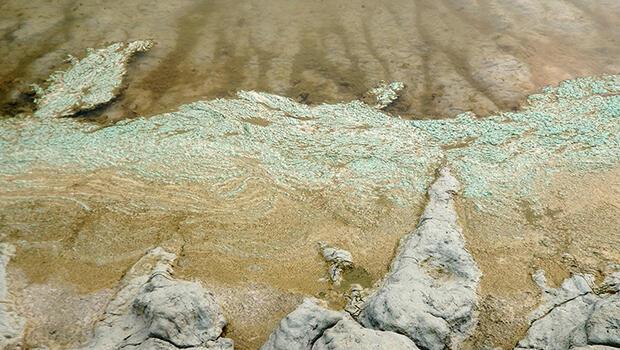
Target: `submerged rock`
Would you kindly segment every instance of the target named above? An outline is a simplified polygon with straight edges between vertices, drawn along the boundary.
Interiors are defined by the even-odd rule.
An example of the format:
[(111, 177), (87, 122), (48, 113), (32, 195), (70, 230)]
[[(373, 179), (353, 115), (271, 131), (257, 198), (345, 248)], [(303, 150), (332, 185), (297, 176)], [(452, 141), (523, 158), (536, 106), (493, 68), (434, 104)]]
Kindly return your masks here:
[[(102, 320), (96, 325), (93, 338), (83, 349), (177, 349), (184, 348), (217, 349), (233, 349), (232, 340), (220, 337), (226, 322), (221, 309), (210, 292), (204, 289), (199, 283), (175, 280), (171, 275), (171, 264), (177, 256), (160, 248), (155, 248), (139, 261), (126, 275), (117, 294), (107, 307)], [(151, 271), (145, 275), (143, 273), (152, 267)]]
[(532, 314), (530, 318), (530, 326), (526, 335), (518, 344), (515, 350), (532, 349), (556, 350), (575, 349), (603, 349), (620, 346), (620, 293), (611, 294), (605, 293), (599, 295), (595, 293), (593, 276), (576, 274), (566, 279), (559, 288), (551, 288), (547, 287), (543, 272), (539, 271), (534, 274), (534, 279), (543, 291), (543, 303)]
[(80, 60), (70, 56), (71, 67), (63, 72), (57, 72), (48, 79), (48, 85), (45, 89), (35, 86), (37, 109), (34, 116), (45, 118), (70, 116), (82, 111), (91, 110), (114, 99), (120, 92), (129, 60), (135, 53), (147, 51), (153, 46), (152, 40), (140, 40), (129, 42), (119, 42), (102, 49), (94, 50), (89, 50), (87, 56)]
[(13, 310), (14, 304), (10, 297), (9, 293), (6, 269), (10, 259), (13, 256), (15, 249), (12, 245), (5, 243), (0, 243), (0, 349), (7, 349), (11, 346), (18, 346), (23, 335), (25, 321)]
[(322, 254), (325, 261), (331, 264), (328, 270), (330, 279), (335, 285), (339, 285), (342, 280), (342, 274), (343, 270), (352, 266), (353, 262), (352, 254), (345, 250), (336, 248), (329, 246), (322, 241), (319, 245)]
[(477, 322), (476, 313), (478, 298), (476, 292), (481, 274), (475, 262), (464, 246), (464, 240), (458, 223), (453, 198), (459, 188), (459, 182), (450, 174), (449, 169), (445, 168), (440, 171), (439, 177), (428, 191), (429, 201), (415, 231), (402, 239), (399, 251), (386, 277), (380, 286), (368, 299), (358, 319), (364, 326), (405, 334), (423, 349), (441, 350), (447, 348), (456, 349), (458, 345), (473, 329)]
[(400, 92), (405, 88), (405, 83), (396, 81), (391, 83), (381, 82), (379, 85), (368, 91), (368, 95), (369, 95), (373, 98), (374, 108), (380, 109), (384, 109), (397, 100), (400, 96)]

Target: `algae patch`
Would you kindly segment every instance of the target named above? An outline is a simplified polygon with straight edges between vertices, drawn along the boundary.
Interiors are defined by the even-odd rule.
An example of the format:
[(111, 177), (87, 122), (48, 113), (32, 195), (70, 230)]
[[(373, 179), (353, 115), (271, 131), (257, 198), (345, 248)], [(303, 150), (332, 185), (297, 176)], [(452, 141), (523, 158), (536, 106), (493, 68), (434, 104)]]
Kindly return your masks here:
[(127, 65), (131, 57), (137, 53), (148, 51), (153, 45), (152, 40), (140, 40), (125, 43), (121, 42), (115, 43), (105, 48), (96, 50), (89, 49), (86, 57), (80, 60), (72, 56), (68, 57), (72, 67), (63, 72), (56, 72), (48, 80), (48, 86), (44, 89), (35, 85), (34, 89), (37, 95), (36, 101), (37, 109), (34, 114), (36, 117), (45, 118), (70, 116), (79, 112), (91, 110), (112, 100), (119, 94), (126, 71)]

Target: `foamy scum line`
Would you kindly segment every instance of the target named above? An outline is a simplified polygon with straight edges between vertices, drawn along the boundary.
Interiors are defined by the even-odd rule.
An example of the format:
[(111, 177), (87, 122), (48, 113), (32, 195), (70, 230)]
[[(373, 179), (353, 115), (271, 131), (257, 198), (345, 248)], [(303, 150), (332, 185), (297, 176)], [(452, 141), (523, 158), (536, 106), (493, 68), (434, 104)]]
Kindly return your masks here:
[[(0, 121), (0, 174), (17, 175), (35, 168), (51, 168), (58, 172), (68, 168), (89, 171), (114, 168), (119, 174), (167, 183), (205, 183), (220, 191), (222, 195), (232, 199), (247, 190), (253, 183), (286, 191), (308, 190), (329, 193), (353, 206), (365, 207), (381, 197), (403, 206), (423, 194), (439, 164), (447, 163), (464, 185), (464, 196), (480, 201), (531, 196), (534, 182), (558, 171), (587, 171), (615, 166), (620, 160), (620, 75), (611, 75), (598, 78), (581, 78), (564, 82), (555, 88), (545, 88), (540, 94), (529, 96), (528, 105), (521, 110), (484, 118), (466, 112), (453, 119), (405, 121), (386, 114), (357, 101), (347, 103), (312, 106), (297, 103), (288, 98), (259, 92), (240, 92), (237, 99), (221, 99), (197, 102), (182, 106), (175, 112), (123, 121), (102, 129), (70, 119), (10, 118)], [(258, 173), (262, 181), (251, 181)]]

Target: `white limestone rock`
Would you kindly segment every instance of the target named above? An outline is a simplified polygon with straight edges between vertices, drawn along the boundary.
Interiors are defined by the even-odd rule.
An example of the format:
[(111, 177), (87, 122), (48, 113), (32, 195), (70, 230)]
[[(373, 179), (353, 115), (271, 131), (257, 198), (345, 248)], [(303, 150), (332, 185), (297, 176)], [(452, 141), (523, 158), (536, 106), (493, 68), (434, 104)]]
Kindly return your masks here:
[[(544, 277), (544, 272), (538, 270), (533, 277), (543, 292), (543, 303), (530, 315), (530, 326), (526, 335), (518, 344), (515, 350), (534, 349), (555, 350), (578, 349), (587, 350), (603, 349), (620, 346), (620, 295), (616, 293), (605, 293), (610, 288), (605, 284), (600, 288), (595, 288), (593, 275), (575, 274), (565, 280), (559, 288), (549, 288)], [(596, 293), (602, 289), (601, 295)]]
[(548, 314), (554, 308), (576, 298), (592, 293), (594, 284), (594, 276), (585, 274), (573, 274), (571, 277), (564, 280), (559, 288), (552, 288), (548, 287), (546, 278), (543, 270), (538, 270), (533, 274), (532, 278), (541, 290), (543, 294), (542, 296), (543, 300), (542, 304), (530, 314), (530, 323)]
[(37, 95), (35, 116), (42, 118), (62, 117), (71, 116), (79, 112), (91, 110), (114, 99), (121, 91), (123, 79), (127, 71), (127, 65), (132, 56), (139, 52), (147, 51), (154, 45), (152, 40), (138, 40), (129, 42), (117, 42), (105, 48), (96, 50), (90, 49), (86, 57), (80, 60), (70, 56), (71, 67), (63, 72), (56, 72), (49, 78), (45, 89), (35, 86), (34, 89)]
[(612, 293), (620, 292), (620, 264), (612, 264), (607, 267), (607, 273), (605, 278), (603, 282), (602, 288)]
[(279, 325), (270, 336), (266, 343), (261, 348), (261, 350), (310, 350), (317, 339), (323, 334), (325, 330), (332, 327), (342, 319), (346, 315), (342, 312), (339, 312), (327, 309), (321, 305), (321, 301), (315, 299), (307, 298), (293, 311), (280, 321)]
[(15, 249), (12, 245), (5, 243), (0, 243), (0, 349), (10, 348), (8, 346), (18, 346), (23, 336), (25, 322), (14, 310), (14, 305), (9, 293), (6, 269), (11, 257), (13, 256)]
[(348, 316), (342, 319), (334, 326), (326, 330), (320, 338), (312, 345), (312, 350), (363, 350), (386, 349), (411, 350), (418, 350), (418, 347), (407, 337), (393, 332), (385, 331), (380, 331), (364, 328)]
[(459, 189), (459, 183), (445, 167), (428, 191), (429, 201), (415, 231), (401, 239), (399, 251), (393, 262), (389, 272), (375, 292), (370, 295), (358, 319), (364, 326), (376, 329), (390, 331), (406, 335), (422, 349), (441, 350), (447, 348), (456, 349), (461, 341), (470, 334), (477, 322), (477, 307), (478, 297), (476, 293), (481, 273), (473, 259), (465, 248), (464, 241), (457, 219), (453, 198)]
[(589, 344), (603, 344), (611, 346), (620, 347), (620, 295), (618, 293), (603, 299), (596, 303), (593, 311), (585, 325), (586, 327), (587, 339)]
[[(126, 275), (117, 294), (107, 307), (102, 320), (96, 325), (93, 338), (83, 349), (178, 349), (182, 348), (217, 349), (233, 349), (233, 344), (231, 340), (220, 337), (226, 322), (221, 309), (210, 292), (204, 289), (199, 283), (175, 280), (171, 275), (171, 264), (177, 256), (160, 248), (155, 248), (142, 258)], [(150, 269), (147, 275), (142, 274)]]

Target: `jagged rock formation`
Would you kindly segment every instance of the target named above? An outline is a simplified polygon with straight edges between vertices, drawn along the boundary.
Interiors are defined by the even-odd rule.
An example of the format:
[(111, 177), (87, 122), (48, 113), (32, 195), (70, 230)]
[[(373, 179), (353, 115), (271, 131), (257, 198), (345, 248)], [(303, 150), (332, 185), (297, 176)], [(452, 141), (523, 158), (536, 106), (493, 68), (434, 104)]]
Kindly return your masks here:
[(18, 346), (23, 334), (24, 326), (24, 320), (15, 313), (13, 309), (13, 302), (10, 298), (6, 271), (9, 260), (14, 253), (14, 248), (12, 245), (5, 243), (0, 243), (0, 349), (8, 349), (12, 346)]
[(221, 309), (211, 293), (206, 291), (199, 283), (175, 280), (171, 275), (171, 264), (176, 258), (175, 254), (169, 253), (160, 248), (155, 248), (150, 251), (134, 265), (124, 278), (117, 294), (107, 307), (102, 320), (95, 327), (93, 338), (83, 349), (99, 349), (103, 350), (116, 349), (194, 349), (233, 350), (232, 340), (220, 337), (226, 322)]
[(344, 313), (330, 310), (322, 306), (320, 300), (307, 298), (300, 305), (283, 319), (278, 326), (270, 336), (266, 343), (261, 348), (261, 350), (298, 350), (311, 349), (313, 344), (323, 333), (327, 329), (332, 327), (344, 317)]
[(327, 329), (319, 339), (313, 345), (312, 350), (370, 350), (379, 349), (418, 350), (418, 347), (409, 339), (403, 335), (391, 332), (379, 331), (363, 327), (348, 316), (344, 316), (334, 327)]
[(374, 102), (374, 108), (380, 109), (384, 109), (390, 105), (400, 97), (401, 92), (405, 87), (405, 83), (397, 81), (389, 83), (383, 82), (369, 91), (367, 94), (373, 98)]
[(419, 349), (407, 337), (391, 332), (378, 331), (364, 328), (343, 312), (333, 311), (321, 306), (321, 301), (314, 299), (305, 299), (303, 303), (283, 319), (260, 350), (334, 350), (357, 349), (363, 350), (368, 349), (406, 349), (415, 350)]
[(323, 256), (324, 260), (330, 264), (328, 271), (330, 279), (335, 285), (339, 285), (342, 280), (342, 274), (343, 270), (352, 266), (353, 262), (352, 254), (345, 250), (336, 248), (329, 246), (323, 242), (319, 242), (319, 247)]
[(115, 43), (105, 48), (96, 50), (89, 49), (86, 57), (80, 60), (70, 56), (71, 67), (63, 72), (56, 72), (48, 80), (48, 85), (45, 89), (35, 86), (37, 109), (34, 116), (45, 118), (70, 116), (82, 111), (91, 110), (114, 99), (120, 92), (128, 63), (131, 57), (137, 53), (149, 50), (153, 45), (152, 40), (140, 40), (125, 43), (121, 42)]
[(447, 168), (442, 168), (439, 177), (428, 191), (429, 201), (415, 231), (403, 238), (397, 255), (388, 274), (377, 291), (370, 295), (358, 319), (366, 327), (397, 332), (408, 336), (422, 349), (441, 350), (445, 348), (457, 348), (459, 342), (467, 336), (476, 324), (477, 289), (481, 273), (473, 259), (466, 249), (454, 206), (454, 196), (459, 189), (459, 183), (450, 173)]
[[(601, 288), (594, 288), (594, 278), (590, 275), (575, 274), (565, 280), (559, 288), (548, 288), (543, 272), (539, 271), (532, 276), (543, 292), (543, 304), (530, 316), (530, 325), (526, 337), (520, 341), (515, 350), (533, 349), (540, 350), (594, 349), (605, 349), (609, 347), (620, 347), (620, 295), (613, 279), (607, 279)], [(603, 292), (597, 295), (598, 290)]]

